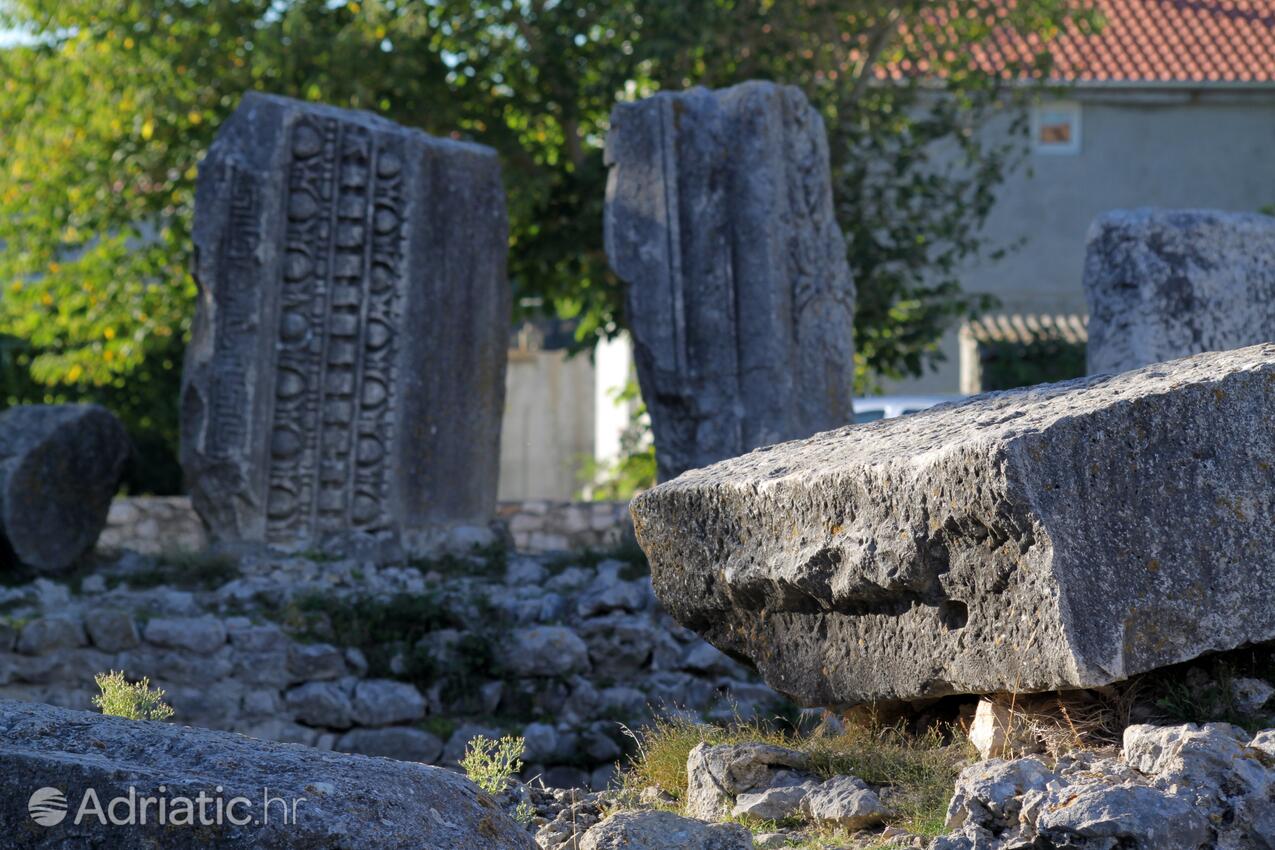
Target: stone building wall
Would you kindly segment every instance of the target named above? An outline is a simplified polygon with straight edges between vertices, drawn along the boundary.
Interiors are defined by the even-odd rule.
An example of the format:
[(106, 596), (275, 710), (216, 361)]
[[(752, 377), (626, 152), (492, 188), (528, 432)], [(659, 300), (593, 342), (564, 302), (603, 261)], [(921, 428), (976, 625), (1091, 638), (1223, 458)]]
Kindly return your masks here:
[[(613, 549), (632, 541), (632, 528), (626, 502), (563, 502), (543, 500), (501, 502), (498, 515), (507, 528), (517, 551), (536, 554), (557, 552)], [(208, 545), (207, 533), (187, 497), (142, 497), (118, 497), (112, 505), (105, 528), (98, 542), (99, 550), (111, 551), (128, 550), (150, 555), (201, 550)]]

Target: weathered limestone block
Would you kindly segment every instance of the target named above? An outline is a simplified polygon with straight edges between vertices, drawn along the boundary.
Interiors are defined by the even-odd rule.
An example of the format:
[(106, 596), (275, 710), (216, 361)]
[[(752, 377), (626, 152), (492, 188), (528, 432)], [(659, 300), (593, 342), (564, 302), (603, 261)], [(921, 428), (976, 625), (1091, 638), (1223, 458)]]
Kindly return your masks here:
[(613, 268), (624, 281), (638, 375), (651, 417), (661, 479), (779, 441), (802, 437), (852, 421), (854, 289), (832, 203), (827, 141), (823, 121), (797, 88), (754, 81), (716, 92), (698, 88), (616, 106), (606, 152), (610, 168), (605, 219), (606, 249)]
[(4, 540), (2, 561), (19, 562), (39, 572), (60, 572), (93, 548), (101, 532), (132, 448), (126, 430), (114, 415), (98, 405), (31, 405), (14, 407), (0, 413), (0, 533)]
[(451, 524), (486, 523), (494, 515), (510, 299), (505, 272), (507, 223), (498, 160), (492, 149), (428, 136), (372, 115), (252, 93), (223, 125), (200, 170), (196, 201), (196, 273), (201, 289), (182, 391), (182, 458), (194, 504), (217, 540), (299, 547), (363, 532), (403, 543), (407, 549)]
[[(35, 704), (0, 701), (0, 820), (10, 826), (16, 846), (34, 848), (91, 847), (107, 849), (152, 846), (170, 848), (349, 848), (473, 848), (477, 850), (535, 850), (529, 834), (500, 811), (496, 804), (458, 773), (408, 762), (323, 752), (302, 746), (275, 744), (238, 735), (157, 722), (129, 720)], [(51, 787), (65, 795), (64, 819), (57, 820), (57, 805), (41, 807), (51, 817), (47, 825), (36, 825), (27, 807), (34, 791)], [(85, 796), (91, 788), (105, 814), (113, 798), (135, 797), (132, 809), (120, 802), (106, 815), (128, 820), (128, 826), (110, 825), (97, 817), (92, 802), (76, 823)], [(141, 798), (154, 798), (143, 811)], [(193, 804), (182, 805), (176, 798), (188, 798)]]
[(1204, 210), (1115, 210), (1097, 218), (1089, 230), (1084, 282), (1090, 313), (1087, 355), (1089, 373), (1117, 372), (1206, 351), (1226, 350), (1275, 340), (1275, 217)]
[(905, 700), (957, 693), (1026, 692), (1102, 685), (1211, 652), (1275, 638), (1275, 606), (1265, 589), (1275, 585), (1275, 554), (1269, 528), (1275, 501), (1275, 347), (1268, 344), (1158, 364), (1135, 371), (990, 394), (905, 417), (839, 430), (761, 450), (684, 475), (633, 500), (636, 533), (652, 564), (654, 589), (673, 616), (727, 652), (751, 658), (770, 685), (806, 704), (843, 706), (874, 700)]

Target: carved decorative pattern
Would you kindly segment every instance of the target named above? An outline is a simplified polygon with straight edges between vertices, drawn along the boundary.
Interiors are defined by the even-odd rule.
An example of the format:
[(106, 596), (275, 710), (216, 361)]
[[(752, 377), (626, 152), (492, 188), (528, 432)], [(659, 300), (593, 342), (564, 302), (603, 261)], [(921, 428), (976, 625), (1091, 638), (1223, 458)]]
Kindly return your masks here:
[(378, 149), (378, 140), (368, 128), (304, 117), (291, 129), (285, 255), (282, 263), (278, 355), (269, 480), (267, 537), (272, 541), (302, 540), (317, 532), (355, 528), (373, 531), (388, 527), (386, 462), (389, 452), (394, 394), (394, 356), (402, 275), (402, 152), (392, 139)]
[(788, 129), (789, 156), (786, 162), (788, 202), (791, 223), (788, 229), (788, 274), (793, 286), (794, 315), (800, 316), (811, 302), (827, 288), (826, 271), (826, 254), (827, 232), (830, 225), (823, 202), (827, 177), (827, 168), (814, 133), (823, 133), (822, 125), (811, 127), (810, 112), (804, 108), (793, 108), (790, 117), (791, 125)]
[(258, 305), (256, 297), (257, 251), (260, 242), (259, 223), (259, 191), (251, 176), (229, 165), (227, 169), (227, 181), (230, 187), (228, 217), (219, 247), (220, 255), (217, 267), (222, 274), (216, 289), (219, 296), (214, 329), (216, 350), (224, 353), (223, 364), (213, 372), (207, 442), (209, 456), (225, 460), (236, 455), (246, 443), (249, 412), (247, 408), (248, 355), (251, 350)]

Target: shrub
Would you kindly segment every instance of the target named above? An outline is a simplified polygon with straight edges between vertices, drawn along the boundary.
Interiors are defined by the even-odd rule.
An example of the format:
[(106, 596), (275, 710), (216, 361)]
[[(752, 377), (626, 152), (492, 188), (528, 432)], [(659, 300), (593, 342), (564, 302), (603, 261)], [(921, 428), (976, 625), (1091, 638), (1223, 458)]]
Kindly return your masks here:
[(506, 789), (511, 778), (522, 769), (521, 757), (525, 749), (525, 738), (507, 735), (495, 741), (479, 734), (469, 741), (460, 764), (469, 779), (489, 794), (498, 794)]
[(173, 716), (174, 710), (162, 700), (166, 694), (162, 689), (150, 687), (149, 679), (145, 676), (133, 685), (125, 679), (123, 671), (109, 673), (99, 673), (94, 679), (101, 693), (93, 698), (92, 703), (105, 715), (137, 720), (165, 720)]

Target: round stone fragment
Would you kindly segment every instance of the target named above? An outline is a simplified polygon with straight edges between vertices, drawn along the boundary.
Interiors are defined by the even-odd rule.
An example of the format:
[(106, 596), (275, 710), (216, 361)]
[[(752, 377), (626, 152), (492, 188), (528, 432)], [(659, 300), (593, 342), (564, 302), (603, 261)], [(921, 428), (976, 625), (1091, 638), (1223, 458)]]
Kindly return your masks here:
[(16, 561), (39, 572), (56, 573), (66, 569), (94, 546), (103, 528), (130, 452), (130, 442), (124, 427), (114, 415), (98, 405), (29, 405), (11, 408), (0, 415), (0, 524), (6, 545), (4, 555), (11, 567)]

